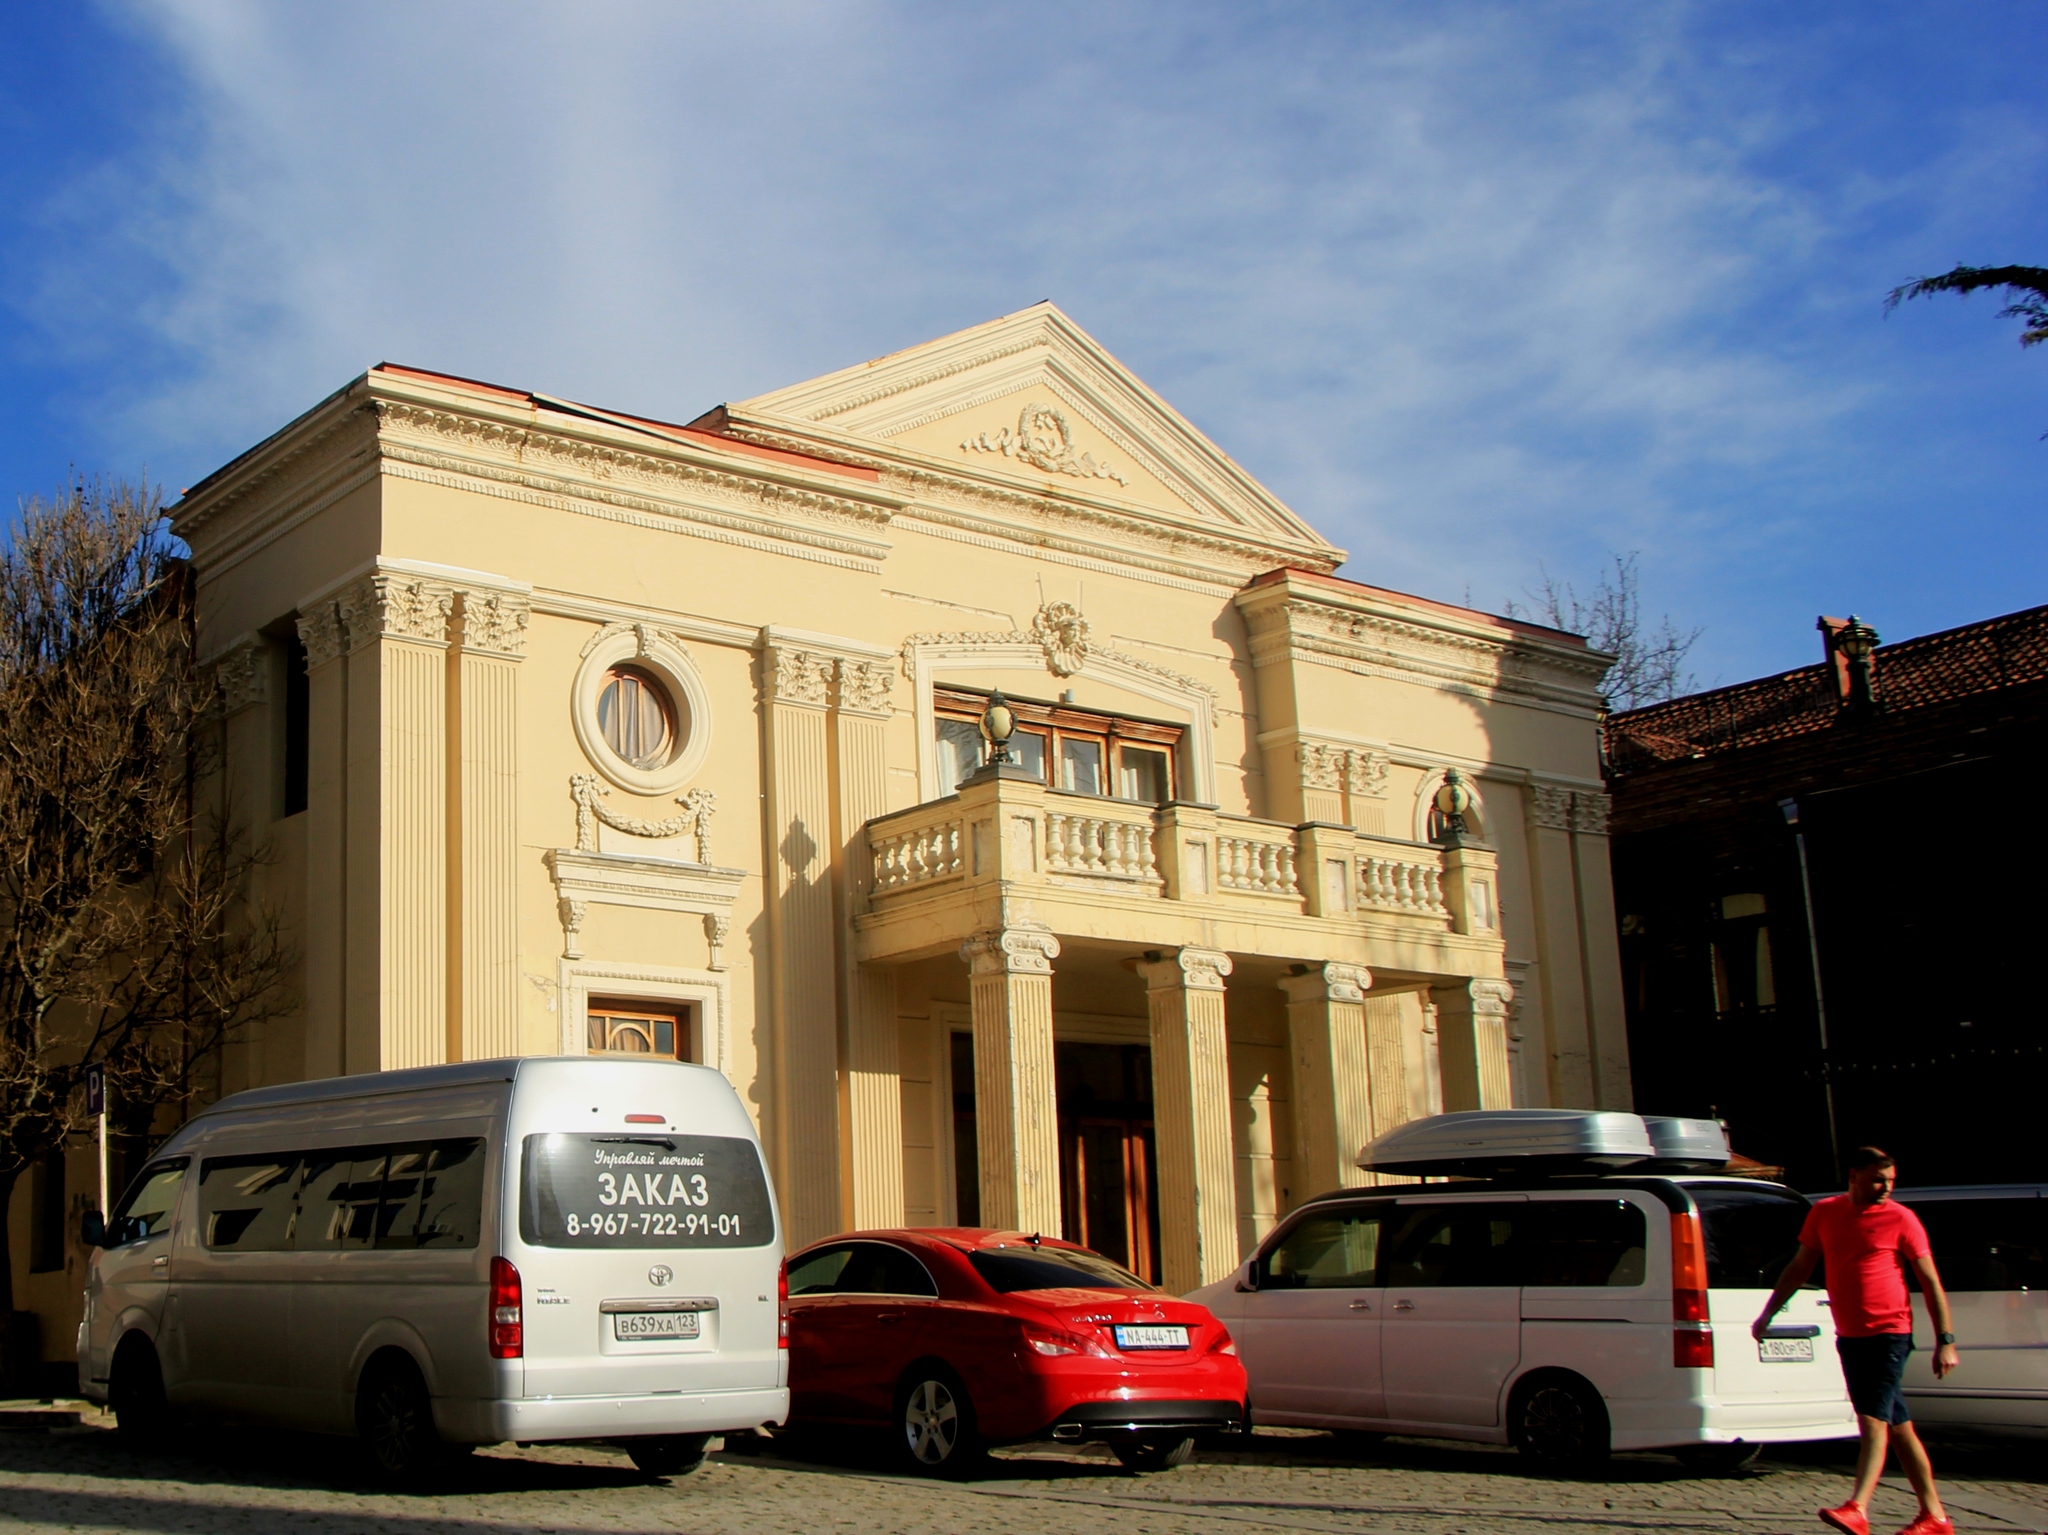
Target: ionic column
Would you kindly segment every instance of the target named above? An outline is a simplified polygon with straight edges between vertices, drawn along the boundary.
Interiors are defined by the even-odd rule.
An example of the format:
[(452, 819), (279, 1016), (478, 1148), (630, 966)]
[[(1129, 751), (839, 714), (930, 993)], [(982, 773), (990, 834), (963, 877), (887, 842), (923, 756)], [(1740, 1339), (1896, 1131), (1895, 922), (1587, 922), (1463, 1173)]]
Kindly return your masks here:
[(379, 571), (363, 577), (342, 592), (336, 602), (348, 634), (347, 773), (348, 834), (354, 855), (348, 865), (346, 1070), (357, 1071), (441, 1063), (447, 1059), (447, 645), (453, 590), (412, 577)]
[(970, 966), (981, 1222), (988, 1227), (1054, 1235), (1061, 1231), (1059, 1156), (1052, 1023), (1051, 960), (1061, 952), (1058, 941), (1049, 930), (1013, 927), (981, 933), (961, 946), (960, 953)]
[[(893, 967), (858, 965), (848, 948), (843, 960), (847, 1018), (844, 1118), (850, 1204), (847, 1221), (855, 1230), (895, 1227), (904, 1224), (903, 1147), (895, 972)], [(837, 663), (836, 727), (840, 842), (840, 885), (844, 910), (850, 913), (865, 894), (870, 874), (861, 855), (864, 824), (887, 811), (885, 728), (892, 711), (893, 667), (889, 661), (841, 659)]]
[(1381, 997), (1368, 994), (1363, 1004), (1371, 1114), (1371, 1138), (1376, 1138), (1410, 1119), (1410, 1105), (1406, 1043), (1407, 1019), (1405, 1009), (1408, 999), (1402, 994)]
[(301, 931), (305, 1016), (303, 1077), (313, 1080), (347, 1073), (345, 1046), (348, 874), (346, 781), (347, 725), (347, 632), (331, 599), (307, 604), (297, 618), (298, 633), (307, 653), (308, 701), (305, 918)]
[(458, 736), (453, 748), (460, 768), (450, 785), (450, 916), (451, 930), (448, 1058), (455, 1061), (494, 1058), (519, 1054), (519, 988), (517, 772), (517, 676), (529, 615), (528, 599), (515, 593), (471, 590), (462, 595), (455, 631), (459, 644), (448, 676), (456, 695), (450, 715)]
[(1185, 948), (1167, 957), (1143, 961), (1136, 967), (1148, 987), (1164, 1288), (1181, 1294), (1229, 1274), (1239, 1262), (1230, 1086), (1223, 981), (1233, 968), (1229, 955), (1214, 950)]
[(768, 754), (766, 780), (771, 852), (767, 913), (771, 952), (773, 1114), (769, 1132), (789, 1245), (792, 1249), (840, 1229), (837, 950), (832, 887), (833, 808), (827, 710), (835, 663), (831, 655), (771, 644), (762, 651)]
[(1372, 980), (1363, 966), (1332, 962), (1283, 978), (1293, 1062), (1296, 1183), (1303, 1197), (1341, 1187), (1360, 1186), (1366, 1177), (1355, 1164), (1359, 1151), (1373, 1136), (1372, 1085), (1365, 1022), (1365, 993)]
[(1513, 1107), (1507, 1045), (1508, 1008), (1514, 993), (1504, 980), (1479, 979), (1431, 988), (1431, 999), (1437, 1010), (1439, 1053), (1443, 1082), (1443, 1108), (1445, 1112)]

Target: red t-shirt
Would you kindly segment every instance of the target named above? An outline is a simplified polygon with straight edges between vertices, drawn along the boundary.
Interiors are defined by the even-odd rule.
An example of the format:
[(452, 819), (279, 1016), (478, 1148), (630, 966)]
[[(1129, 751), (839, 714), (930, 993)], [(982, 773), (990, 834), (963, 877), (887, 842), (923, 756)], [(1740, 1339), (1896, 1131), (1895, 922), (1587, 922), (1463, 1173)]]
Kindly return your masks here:
[(1801, 1244), (1821, 1249), (1825, 1263), (1825, 1276), (1837, 1335), (1851, 1338), (1912, 1332), (1913, 1318), (1905, 1274), (1907, 1263), (1931, 1251), (1919, 1217), (1892, 1198), (1859, 1210), (1847, 1194), (1822, 1199), (1811, 1208), (1800, 1233)]

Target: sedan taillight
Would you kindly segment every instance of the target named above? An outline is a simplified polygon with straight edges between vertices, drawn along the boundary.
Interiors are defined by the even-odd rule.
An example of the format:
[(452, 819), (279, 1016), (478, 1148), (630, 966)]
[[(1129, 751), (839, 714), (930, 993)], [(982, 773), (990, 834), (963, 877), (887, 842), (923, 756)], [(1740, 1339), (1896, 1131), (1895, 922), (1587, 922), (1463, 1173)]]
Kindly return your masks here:
[(493, 1257), (490, 1268), (489, 1327), (490, 1357), (497, 1359), (517, 1359), (523, 1357), (523, 1290), (521, 1278), (515, 1266), (504, 1257)]
[(1216, 1329), (1216, 1335), (1210, 1342), (1207, 1352), (1237, 1357), (1238, 1347), (1226, 1328), (1219, 1323)]

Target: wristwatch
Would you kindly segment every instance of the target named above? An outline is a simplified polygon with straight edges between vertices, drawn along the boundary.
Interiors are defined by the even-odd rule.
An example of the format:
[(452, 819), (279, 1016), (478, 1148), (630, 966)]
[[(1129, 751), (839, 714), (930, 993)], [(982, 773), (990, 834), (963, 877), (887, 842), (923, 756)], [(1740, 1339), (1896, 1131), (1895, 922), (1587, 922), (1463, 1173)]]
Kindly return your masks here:
[(1942, 1332), (1937, 1334), (1936, 1341), (1938, 1346), (1953, 1346), (1956, 1342), (1956, 1335), (1951, 1332)]

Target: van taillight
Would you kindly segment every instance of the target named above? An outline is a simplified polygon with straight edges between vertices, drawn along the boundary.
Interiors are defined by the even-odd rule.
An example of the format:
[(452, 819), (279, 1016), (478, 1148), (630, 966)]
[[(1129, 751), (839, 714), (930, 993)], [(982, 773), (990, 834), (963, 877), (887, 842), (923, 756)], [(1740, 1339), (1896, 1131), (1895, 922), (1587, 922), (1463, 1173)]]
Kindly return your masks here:
[(778, 1347), (786, 1350), (789, 1346), (789, 1289), (787, 1263), (786, 1258), (780, 1266), (778, 1276)]
[(1697, 1212), (1674, 1212), (1671, 1217), (1672, 1284), (1674, 1329), (1673, 1344), (1673, 1367), (1706, 1369), (1714, 1367), (1714, 1347), (1709, 1308), (1707, 1269), (1702, 1228)]
[(498, 1359), (517, 1359), (523, 1356), (522, 1281), (516, 1267), (504, 1257), (493, 1257), (490, 1270), (490, 1357)]

